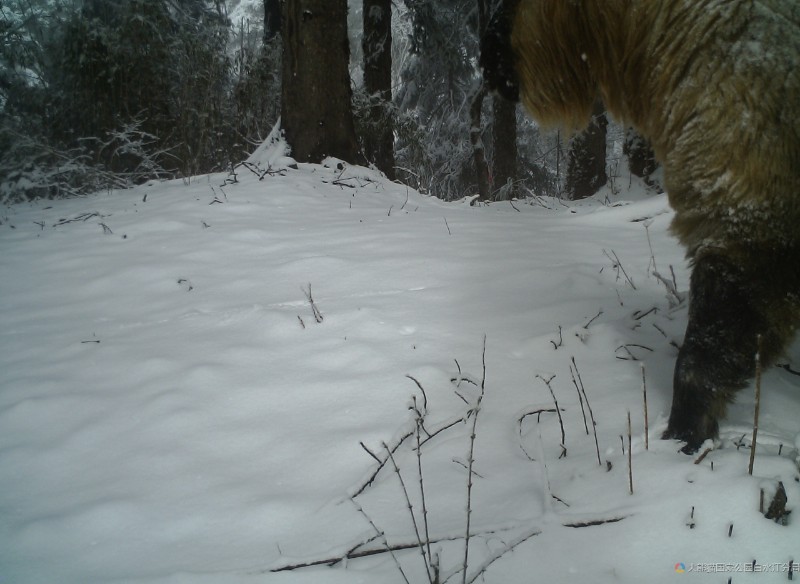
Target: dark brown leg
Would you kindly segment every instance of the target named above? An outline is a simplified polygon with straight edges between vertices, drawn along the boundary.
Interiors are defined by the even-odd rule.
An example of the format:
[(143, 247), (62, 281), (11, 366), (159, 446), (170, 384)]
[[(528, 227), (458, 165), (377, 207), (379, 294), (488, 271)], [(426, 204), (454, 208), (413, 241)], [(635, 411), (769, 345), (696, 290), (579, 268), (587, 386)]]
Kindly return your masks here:
[(759, 286), (753, 284), (753, 275), (720, 253), (706, 253), (697, 260), (692, 273), (689, 318), (685, 339), (677, 360), (674, 376), (673, 401), (668, 426), (663, 438), (685, 441), (684, 453), (693, 453), (708, 439), (718, 437), (719, 420), (725, 416), (728, 403), (732, 402), (737, 391), (746, 386), (754, 374), (758, 334), (769, 335), (769, 329), (765, 315), (766, 299), (758, 295)]

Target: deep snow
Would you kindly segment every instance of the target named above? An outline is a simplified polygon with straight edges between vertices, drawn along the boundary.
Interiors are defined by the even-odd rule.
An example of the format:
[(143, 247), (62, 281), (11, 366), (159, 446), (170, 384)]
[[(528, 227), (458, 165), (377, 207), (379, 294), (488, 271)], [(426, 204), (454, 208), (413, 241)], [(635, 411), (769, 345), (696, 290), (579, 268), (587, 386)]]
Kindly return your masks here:
[[(752, 432), (752, 390), (744, 390), (723, 426), (723, 445), (696, 465), (672, 443), (659, 440), (671, 400), (671, 371), (686, 320), (685, 304), (674, 308), (652, 267), (667, 275), (672, 264), (680, 292), (689, 286), (681, 249), (666, 230), (672, 215), (664, 196), (647, 196), (637, 187), (574, 205), (543, 198), (480, 207), (434, 200), (358, 167), (327, 166), (303, 165), (263, 177), (241, 166), (234, 185), (218, 174), (71, 200), (18, 204), (0, 212), (0, 583), (180, 582), (395, 583), (404, 580), (388, 553), (323, 567), (271, 572), (292, 563), (337, 556), (374, 536), (373, 528), (350, 500), (378, 466), (360, 443), (380, 457), (414, 427), (411, 396), (423, 397), (410, 375), (426, 389), (428, 432), (468, 415), (483, 375), (484, 335), (486, 373), (475, 443), (469, 573), (524, 534), (539, 532), (492, 564), (483, 574), (484, 582), (785, 582), (788, 561), (800, 561), (800, 520), (778, 526), (758, 513), (760, 487), (769, 495), (782, 480), (792, 509), (800, 499), (797, 464), (800, 379), (780, 368), (764, 375), (759, 448), (753, 477), (747, 476), (748, 448), (732, 444)], [(437, 435), (421, 448), (430, 537), (457, 539), (440, 543), (442, 572), (461, 582), (466, 509), (470, 417)], [(393, 544), (417, 541), (398, 477), (389, 463), (355, 500)], [(419, 482), (413, 435), (394, 455), (420, 519)], [(597, 424), (601, 463), (585, 424), (569, 368), (574, 357)], [(427, 582), (419, 549), (395, 554), (411, 582)], [(554, 374), (551, 384), (562, 411), (568, 456), (561, 458), (561, 429), (555, 414), (523, 415), (554, 404), (544, 380)], [(629, 494), (626, 427), (628, 410), (633, 418), (633, 494)], [(645, 367), (650, 418), (649, 449), (645, 451), (641, 364)], [(253, 164), (285, 164), (278, 146), (254, 154)], [(306, 296), (308, 288), (324, 320), (317, 324)], [(610, 519), (620, 521), (582, 528), (565, 525)], [(616, 253), (635, 290), (612, 259)]]

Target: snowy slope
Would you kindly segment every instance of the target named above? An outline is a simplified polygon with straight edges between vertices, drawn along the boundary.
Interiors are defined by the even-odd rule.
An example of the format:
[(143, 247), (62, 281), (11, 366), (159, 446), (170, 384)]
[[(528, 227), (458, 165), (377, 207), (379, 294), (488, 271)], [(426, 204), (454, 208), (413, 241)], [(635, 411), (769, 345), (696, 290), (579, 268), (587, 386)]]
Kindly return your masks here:
[[(796, 468), (800, 379), (779, 368), (765, 374), (760, 443), (753, 477), (747, 476), (748, 450), (732, 444), (752, 429), (752, 391), (743, 392), (723, 429), (723, 446), (697, 464), (660, 439), (671, 400), (671, 371), (686, 319), (686, 306), (671, 307), (664, 285), (651, 275), (653, 258), (663, 275), (674, 265), (679, 290), (689, 287), (681, 250), (666, 231), (671, 215), (665, 198), (625, 191), (612, 205), (593, 200), (570, 206), (549, 199), (479, 207), (443, 203), (386, 181), (370, 170), (304, 165), (262, 177), (241, 166), (234, 185), (218, 174), (74, 200), (17, 205), (0, 210), (0, 577), (2, 583), (169, 582), (402, 583), (399, 563), (411, 583), (427, 581), (419, 549), (379, 554), (336, 564), (273, 573), (276, 568), (340, 555), (375, 536), (368, 517), (393, 544), (417, 542), (402, 488), (390, 462), (353, 501), (349, 498), (373, 477), (379, 460), (416, 426), (410, 405), (427, 399), (424, 426), (429, 433), (456, 421), (421, 447), (429, 536), (437, 541), (442, 573), (461, 582), (472, 415), (482, 379), (486, 388), (475, 427), (469, 575), (494, 555), (502, 555), (481, 576), (488, 583), (570, 582), (780, 582), (789, 561), (800, 561), (800, 520), (778, 526), (758, 513), (760, 487), (770, 496), (781, 479), (793, 508), (800, 499)], [(414, 434), (394, 454), (424, 537)], [(599, 456), (569, 371), (574, 358), (597, 425)], [(626, 428), (629, 410), (633, 429), (633, 495), (629, 490)], [(641, 364), (647, 378), (649, 450), (645, 449)], [(550, 385), (562, 411), (567, 456), (562, 458), (560, 427), (546, 383)], [(259, 151), (252, 163), (281, 162), (279, 149)], [(308, 288), (323, 320), (317, 323), (307, 296)], [(772, 574), (743, 572), (753, 563)], [(526, 534), (530, 539), (503, 553)]]

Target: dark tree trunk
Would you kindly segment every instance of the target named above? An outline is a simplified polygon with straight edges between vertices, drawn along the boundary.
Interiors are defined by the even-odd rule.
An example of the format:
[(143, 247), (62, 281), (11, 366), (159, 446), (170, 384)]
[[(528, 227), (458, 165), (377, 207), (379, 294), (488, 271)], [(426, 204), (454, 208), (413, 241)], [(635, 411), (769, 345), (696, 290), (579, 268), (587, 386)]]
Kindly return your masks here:
[(517, 151), (516, 104), (497, 95), (493, 95), (493, 115), (494, 119), (493, 138), (493, 189), (496, 193), (495, 198), (505, 200), (515, 197), (515, 190)]
[(281, 0), (263, 0), (264, 4), (264, 44), (266, 45), (278, 35), (281, 29)]
[(623, 153), (627, 156), (630, 172), (634, 175), (642, 178), (647, 185), (652, 188), (657, 188), (656, 182), (652, 180), (652, 175), (658, 167), (655, 155), (649, 142), (630, 127), (626, 133), (623, 149)]
[(349, 49), (347, 29), (347, 0), (285, 0), (283, 6), (283, 20), (282, 126), (294, 157), (301, 162), (319, 162), (328, 155), (353, 163), (359, 162), (352, 108), (352, 94), (349, 75)]
[[(482, 81), (472, 98), (470, 112), (470, 139), (473, 149), (473, 156), (478, 186), (479, 200), (484, 201), (491, 199), (491, 184), (489, 168), (486, 158), (485, 147), (482, 137), (483, 130), (482, 117), (482, 110), (484, 99), (488, 92), (488, 87)], [(482, 37), (487, 28), (489, 20), (489, 0), (477, 0), (478, 18), (478, 38)]]
[(489, 176), (489, 169), (485, 153), (485, 149), (482, 137), (481, 114), (484, 99), (487, 93), (486, 85), (481, 84), (472, 98), (470, 112), (471, 125), (470, 130), (470, 139), (473, 149), (473, 156), (477, 178), (479, 198), (481, 201), (489, 200), (491, 194)]
[(606, 137), (607, 121), (604, 109), (601, 103), (597, 102), (594, 108), (592, 120), (586, 129), (572, 138), (569, 151), (565, 192), (567, 198), (574, 200), (586, 198), (593, 195), (607, 182), (606, 167)]
[(391, 114), (388, 107), (392, 101), (392, 67), (391, 0), (363, 0), (363, 22), (364, 30), (362, 42), (364, 57), (364, 82), (366, 91), (370, 98), (369, 118), (366, 125), (369, 129), (363, 139), (366, 159), (371, 162), (391, 180), (395, 179), (394, 132)]

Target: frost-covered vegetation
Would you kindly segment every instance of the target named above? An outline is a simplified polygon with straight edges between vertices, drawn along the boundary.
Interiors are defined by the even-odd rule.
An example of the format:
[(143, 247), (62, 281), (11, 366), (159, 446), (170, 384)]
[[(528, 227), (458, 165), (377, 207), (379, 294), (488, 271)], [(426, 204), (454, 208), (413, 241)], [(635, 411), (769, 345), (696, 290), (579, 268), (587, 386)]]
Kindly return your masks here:
[[(0, 5), (0, 202), (80, 195), (100, 190), (135, 185), (152, 178), (172, 178), (230, 169), (260, 143), (278, 119), (280, 106), (280, 37), (265, 35), (262, 1), (221, 3), (209, 0), (84, 0), (10, 0)], [(393, 120), (398, 179), (448, 201), (475, 191), (476, 178), (469, 136), (469, 101), (478, 84), (478, 23), (473, 0), (448, 0), (434, 3), (410, 1), (393, 5), (393, 101), (381, 104), (385, 116)], [(519, 150), (516, 185), (519, 193), (558, 194), (565, 179), (566, 149), (558, 132), (542, 132), (519, 112), (517, 124)], [(371, 132), (367, 113), (372, 103), (362, 88), (360, 40), (360, 2), (353, 2), (350, 11), (354, 108), (360, 135)], [(608, 163), (612, 176), (621, 156), (622, 132), (614, 126), (608, 135), (611, 147)], [(483, 133), (489, 161), (493, 158), (493, 120), (490, 100), (485, 100)]]

